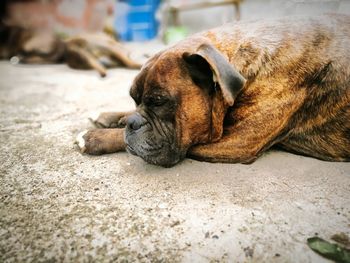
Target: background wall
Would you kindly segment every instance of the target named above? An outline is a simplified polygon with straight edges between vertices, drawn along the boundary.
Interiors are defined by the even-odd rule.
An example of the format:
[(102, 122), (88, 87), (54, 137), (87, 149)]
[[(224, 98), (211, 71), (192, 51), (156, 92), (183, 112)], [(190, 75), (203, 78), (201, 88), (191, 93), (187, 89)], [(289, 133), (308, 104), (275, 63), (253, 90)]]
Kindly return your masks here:
[(54, 30), (59, 32), (74, 33), (82, 31), (99, 31), (103, 29), (107, 17), (113, 14), (114, 0), (50, 0), (33, 1), (27, 0), (29, 1), (8, 1), (7, 10), (7, 19), (10, 23), (26, 27), (31, 27)]
[[(81, 31), (98, 31), (102, 30), (107, 20), (111, 20), (107, 24), (113, 24), (113, 13), (116, 15), (129, 0), (46, 0), (35, 1), (29, 0), (25, 1), (5, 0), (1, 0), (9, 3), (9, 14), (14, 23), (21, 25), (53, 29), (58, 32), (75, 33)], [(350, 0), (243, 0), (240, 6), (241, 12), (241, 20), (275, 17), (300, 14), (301, 15), (315, 15), (330, 12), (350, 14)], [(234, 7), (228, 6), (199, 9), (191, 11), (183, 11), (179, 13), (179, 22), (188, 29), (189, 34), (220, 25), (226, 22), (233, 21), (235, 17)], [(177, 3), (175, 4), (198, 2), (203, 2), (203, 0), (163, 0), (162, 3)], [(158, 11), (157, 17), (164, 24), (167, 20), (167, 13), (164, 8)]]
[[(281, 17), (289, 15), (316, 15), (328, 12), (350, 14), (350, 0), (244, 0), (241, 4), (241, 20), (253, 19), (260, 18)], [(234, 17), (234, 8), (229, 7), (217, 7), (192, 11), (181, 12), (179, 17), (182, 24), (186, 26), (191, 33), (220, 25), (226, 22), (231, 21)]]

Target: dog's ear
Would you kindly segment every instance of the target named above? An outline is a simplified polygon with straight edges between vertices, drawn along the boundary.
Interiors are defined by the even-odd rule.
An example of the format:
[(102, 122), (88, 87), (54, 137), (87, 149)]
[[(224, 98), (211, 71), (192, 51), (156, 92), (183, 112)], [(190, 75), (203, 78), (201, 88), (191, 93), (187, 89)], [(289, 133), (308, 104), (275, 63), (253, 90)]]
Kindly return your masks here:
[(206, 44), (202, 44), (194, 54), (186, 53), (182, 54), (190, 73), (192, 79), (197, 85), (211, 88), (219, 85), (226, 103), (231, 106), (233, 105), (235, 99), (242, 89), (246, 81), (244, 77), (240, 74), (216, 48), (211, 45)]

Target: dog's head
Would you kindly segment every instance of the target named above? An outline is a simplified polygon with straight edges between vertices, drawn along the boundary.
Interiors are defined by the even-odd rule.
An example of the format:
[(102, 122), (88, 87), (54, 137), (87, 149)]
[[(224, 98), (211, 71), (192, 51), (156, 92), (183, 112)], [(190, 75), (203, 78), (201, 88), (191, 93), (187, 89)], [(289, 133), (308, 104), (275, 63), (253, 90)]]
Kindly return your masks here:
[(223, 120), (228, 107), (232, 106), (236, 97), (243, 87), (245, 80), (220, 52), (213, 46), (209, 44), (203, 44), (193, 52), (180, 51), (176, 48), (169, 49), (155, 56), (144, 66), (131, 87), (130, 94), (135, 101), (137, 106), (136, 113), (128, 117), (126, 123), (125, 141), (129, 152), (138, 156), (150, 163), (167, 167), (172, 166), (185, 157), (187, 151), (192, 145), (216, 141), (221, 138), (223, 131)]

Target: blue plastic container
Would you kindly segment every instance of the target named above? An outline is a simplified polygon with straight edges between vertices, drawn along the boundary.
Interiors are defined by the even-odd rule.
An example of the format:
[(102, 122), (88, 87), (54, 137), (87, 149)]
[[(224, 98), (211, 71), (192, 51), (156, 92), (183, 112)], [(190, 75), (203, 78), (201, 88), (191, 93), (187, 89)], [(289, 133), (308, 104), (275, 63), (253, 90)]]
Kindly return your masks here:
[(114, 12), (114, 28), (115, 30), (118, 34), (119, 39), (126, 41), (129, 39), (128, 24), (128, 15), (130, 7), (126, 1), (117, 0), (115, 5)]
[[(155, 15), (160, 3), (160, 0), (136, 0), (126, 1), (120, 0), (116, 2), (116, 7), (115, 28), (118, 33), (121, 40), (128, 41), (144, 41), (152, 39), (156, 37), (158, 32), (158, 28), (159, 24), (155, 17)], [(127, 8), (124, 6), (127, 5)]]

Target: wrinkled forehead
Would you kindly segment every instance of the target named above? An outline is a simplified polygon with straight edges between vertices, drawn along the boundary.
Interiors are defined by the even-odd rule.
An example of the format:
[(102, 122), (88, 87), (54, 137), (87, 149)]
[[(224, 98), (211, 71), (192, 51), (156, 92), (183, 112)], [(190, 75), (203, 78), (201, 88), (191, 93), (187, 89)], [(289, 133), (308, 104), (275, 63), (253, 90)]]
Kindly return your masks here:
[(157, 55), (149, 60), (143, 67), (140, 72), (136, 77), (131, 87), (130, 92), (131, 97), (138, 103), (141, 101), (143, 94), (149, 93), (155, 90), (162, 90), (171, 93), (176, 92), (172, 88), (177, 79), (183, 74), (183, 68), (181, 58), (182, 57), (173, 52), (166, 52)]

